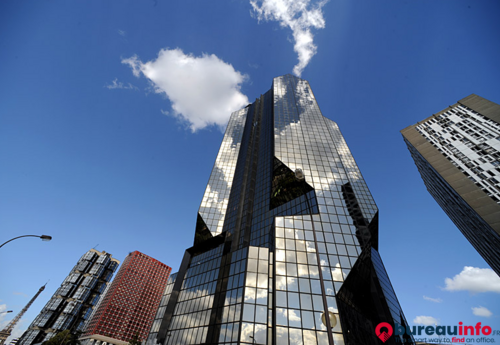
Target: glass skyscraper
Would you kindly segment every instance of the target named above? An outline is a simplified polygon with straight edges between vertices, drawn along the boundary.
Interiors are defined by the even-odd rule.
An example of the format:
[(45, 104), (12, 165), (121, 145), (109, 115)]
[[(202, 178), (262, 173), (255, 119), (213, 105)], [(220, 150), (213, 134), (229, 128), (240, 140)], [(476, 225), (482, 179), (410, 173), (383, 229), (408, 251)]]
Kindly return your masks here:
[[(274, 78), (271, 89), (253, 103), (232, 114), (199, 210), (193, 247), (187, 249), (179, 271), (171, 275), (148, 339), (148, 343), (172, 344), (380, 344), (374, 330), (380, 322), (407, 324), (378, 252), (378, 209), (336, 123), (322, 116), (308, 82), (290, 75)], [(413, 343), (413, 338), (393, 335), (385, 344)]]
[(405, 128), (401, 132), (418, 169), (429, 192), (467, 239), (496, 273), (500, 276), (500, 105), (473, 94), (416, 124)]

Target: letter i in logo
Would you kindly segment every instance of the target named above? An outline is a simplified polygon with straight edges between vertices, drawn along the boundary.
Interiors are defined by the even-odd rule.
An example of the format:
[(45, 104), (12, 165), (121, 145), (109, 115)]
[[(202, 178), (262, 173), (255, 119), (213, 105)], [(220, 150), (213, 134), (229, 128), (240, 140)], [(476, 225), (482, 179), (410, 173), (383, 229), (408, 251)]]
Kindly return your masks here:
[[(385, 343), (390, 337), (393, 333), (393, 329), (391, 325), (390, 324), (386, 322), (381, 322), (383, 323), (378, 324), (375, 329), (375, 332), (377, 336), (381, 341)], [(382, 328), (386, 328), (387, 329), (387, 333), (385, 330), (381, 332)]]

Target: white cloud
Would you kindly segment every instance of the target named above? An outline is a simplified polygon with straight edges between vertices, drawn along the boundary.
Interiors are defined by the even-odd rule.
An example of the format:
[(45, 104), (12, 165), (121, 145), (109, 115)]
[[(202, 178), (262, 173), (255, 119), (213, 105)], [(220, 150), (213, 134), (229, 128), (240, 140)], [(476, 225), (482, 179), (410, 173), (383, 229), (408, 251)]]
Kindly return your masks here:
[(126, 32), (123, 30), (119, 30), (121, 29), (117, 30), (118, 34), (124, 37), (126, 36)]
[(483, 269), (469, 266), (465, 266), (462, 272), (452, 278), (446, 278), (445, 281), (446, 286), (445, 286), (444, 290), (451, 291), (460, 291), (465, 290), (472, 293), (491, 292), (500, 293), (500, 277), (492, 270), (487, 268)]
[(258, 20), (274, 20), (279, 22), (281, 26), (288, 27), (292, 30), (295, 43), (294, 50), (298, 55), (299, 62), (294, 66), (293, 73), (300, 77), (302, 72), (317, 51), (317, 47), (313, 42), (313, 35), (310, 28), (321, 29), (325, 27), (325, 21), (323, 17), (322, 8), (329, 0), (318, 0), (320, 1), (310, 0), (249, 0), (252, 6)]
[(225, 62), (214, 55), (203, 54), (200, 58), (189, 54), (184, 54), (182, 50), (178, 49), (162, 49), (159, 53), (157, 59), (144, 63), (135, 56), (122, 60), (122, 63), (129, 65), (132, 69), (133, 74), (138, 77), (142, 74), (152, 82), (155, 92), (166, 95), (172, 104), (173, 116), (187, 122), (193, 132), (211, 125), (216, 125), (222, 128), (227, 124), (231, 113), (249, 104), (248, 97), (241, 93), (241, 84), (248, 78), (234, 69), (232, 65)]
[[(0, 307), (0, 329), (4, 329), (7, 325), (12, 319), (13, 317), (11, 313), (6, 313), (4, 312), (8, 309), (6, 304), (1, 304)], [(18, 321), (18, 322), (15, 326), (10, 335), (5, 342), (6, 344), (10, 343), (11, 340), (19, 337), (24, 333), (25, 329), (21, 329), (22, 325), (23, 327), (24, 320), (22, 319)]]
[(14, 291), (16, 292), (13, 292), (14, 295), (18, 295), (20, 296), (27, 297), (29, 296), (25, 293), (21, 292)]
[(473, 307), (472, 310), (473, 314), (477, 316), (487, 317), (491, 317), (493, 314), (491, 311), (484, 307), (480, 306), (481, 307)]
[(7, 305), (5, 304), (1, 304), (0, 307), (0, 329), (3, 329), (4, 327), (4, 319), (7, 314), (7, 313), (4, 312), (7, 310)]
[(437, 298), (432, 298), (424, 295), (423, 298), (425, 300), (426, 300), (437, 303), (441, 303), (442, 301), (443, 300), (439, 298), (435, 299)]
[(436, 318), (429, 316), (418, 316), (412, 321), (416, 324), (420, 324), (428, 326), (438, 324), (439, 322)]
[(118, 82), (117, 78), (115, 78), (110, 85), (105, 85), (106, 88), (111, 89), (123, 89), (138, 90), (138, 88), (130, 83), (126, 84), (121, 83), (123, 82)]
[(288, 319), (291, 321), (301, 321), (301, 319), (297, 314), (298, 311), (297, 311), (290, 309), (288, 312)]
[(9, 344), (13, 339), (18, 338), (26, 331), (26, 328), (22, 326), (24, 326), (24, 319), (22, 319), (18, 321), (18, 322), (15, 326), (11, 333), (11, 334), (7, 339), (5, 343), (5, 344)]

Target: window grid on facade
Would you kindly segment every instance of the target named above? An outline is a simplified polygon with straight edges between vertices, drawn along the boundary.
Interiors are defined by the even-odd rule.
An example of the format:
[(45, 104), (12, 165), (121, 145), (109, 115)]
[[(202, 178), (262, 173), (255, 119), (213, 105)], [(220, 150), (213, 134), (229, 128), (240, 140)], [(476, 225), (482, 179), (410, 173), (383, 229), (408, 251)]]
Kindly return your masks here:
[(500, 124), (493, 121), (463, 105), (458, 105), (415, 127), (417, 131), (428, 140), (451, 162), (472, 181), (495, 201), (500, 204)]
[(455, 104), (401, 131), (412, 157), (429, 192), (466, 238), (497, 274), (500, 273), (500, 105), (473, 94), (462, 99)]
[(104, 289), (110, 280), (119, 263), (116, 259), (113, 259), (109, 253), (102, 252), (92, 249), (82, 256), (45, 306), (29, 327), (25, 335), (22, 336), (18, 343), (21, 345), (29, 345), (49, 340), (58, 332), (68, 329), (73, 330), (81, 330), (99, 299)]
[[(373, 328), (358, 330), (357, 325), (377, 324), (381, 322), (404, 323), (403, 315), (378, 256), (378, 209), (337, 125), (322, 115), (308, 82), (290, 75), (274, 78), (272, 88), (243, 109), (232, 114), (200, 208), (198, 223), (206, 226), (213, 236), (196, 237), (193, 247), (188, 249), (171, 291), (165, 292), (166, 308), (157, 314), (158, 320), (148, 339), (165, 344), (282, 344), (291, 345), (316, 344), (373, 343), (377, 341)], [(368, 289), (358, 294), (373, 303), (363, 315), (358, 310), (364, 305), (354, 298), (360, 287)], [(204, 261), (203, 278), (196, 270), (200, 263), (200, 252), (211, 256)], [(221, 178), (221, 164), (227, 166), (229, 179)], [(192, 301), (210, 296), (208, 305)], [(297, 170), (305, 177), (299, 179)]]
[(121, 341), (129, 341), (137, 336), (139, 341), (146, 340), (162, 297), (171, 269), (166, 265), (138, 251), (134, 251), (127, 256), (105, 296), (87, 326), (83, 337), (85, 345), (92, 345), (98, 340), (92, 337), (98, 335), (107, 337)]

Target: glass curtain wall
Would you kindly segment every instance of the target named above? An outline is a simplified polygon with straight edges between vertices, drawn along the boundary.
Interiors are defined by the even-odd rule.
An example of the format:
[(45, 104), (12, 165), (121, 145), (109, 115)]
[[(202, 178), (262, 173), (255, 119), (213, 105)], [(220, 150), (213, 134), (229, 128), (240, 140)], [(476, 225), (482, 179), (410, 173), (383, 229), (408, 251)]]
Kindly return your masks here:
[[(171, 289), (165, 292), (169, 302), (160, 321), (156, 322), (149, 339), (151, 343), (172, 344), (282, 344), (286, 345), (333, 344), (378, 344), (379, 340), (375, 335), (375, 327), (381, 322), (405, 324), (404, 317), (378, 253), (378, 209), (336, 123), (322, 116), (308, 81), (289, 75), (274, 78), (272, 88), (245, 108), (232, 114), (198, 214), (194, 246), (188, 249)], [(400, 341), (412, 345), (413, 339), (400, 337)], [(355, 321), (362, 321), (365, 327), (359, 328)], [(395, 336), (385, 343), (396, 344)], [(358, 282), (368, 288), (361, 292)]]

